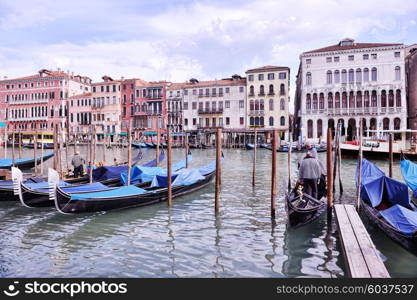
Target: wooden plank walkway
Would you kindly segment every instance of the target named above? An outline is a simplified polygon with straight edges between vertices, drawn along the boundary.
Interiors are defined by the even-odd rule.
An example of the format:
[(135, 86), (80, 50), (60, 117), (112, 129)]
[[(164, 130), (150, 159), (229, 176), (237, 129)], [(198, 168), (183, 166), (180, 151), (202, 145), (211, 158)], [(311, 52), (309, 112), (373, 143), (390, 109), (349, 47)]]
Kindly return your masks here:
[(342, 248), (349, 276), (353, 278), (389, 278), (390, 276), (371, 239), (354, 206), (352, 205), (346, 205), (338, 204), (334, 206), (337, 223), (338, 225)]

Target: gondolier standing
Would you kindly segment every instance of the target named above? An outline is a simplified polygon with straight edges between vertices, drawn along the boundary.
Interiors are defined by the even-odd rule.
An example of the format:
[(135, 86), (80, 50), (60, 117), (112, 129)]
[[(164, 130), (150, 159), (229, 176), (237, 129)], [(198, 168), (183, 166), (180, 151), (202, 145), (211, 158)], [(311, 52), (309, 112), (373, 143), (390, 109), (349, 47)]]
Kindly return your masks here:
[(73, 157), (71, 163), (73, 165), (74, 169), (74, 177), (76, 178), (80, 176), (83, 176), (83, 165), (85, 162), (85, 161), (81, 156), (79, 152), (77, 151)]
[(308, 151), (305, 157), (301, 162), (299, 170), (299, 183), (303, 185), (305, 193), (317, 199), (318, 190), (317, 185), (319, 179), (322, 173), (320, 165), (317, 159), (313, 157), (311, 151)]

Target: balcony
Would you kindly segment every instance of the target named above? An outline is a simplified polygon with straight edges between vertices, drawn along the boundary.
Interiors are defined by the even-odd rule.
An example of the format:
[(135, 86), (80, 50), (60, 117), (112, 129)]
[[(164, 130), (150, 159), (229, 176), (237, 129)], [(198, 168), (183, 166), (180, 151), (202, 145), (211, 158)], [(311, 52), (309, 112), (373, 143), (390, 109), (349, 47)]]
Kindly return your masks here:
[(162, 95), (160, 94), (158, 95), (148, 95), (145, 97), (144, 98), (144, 99), (149, 100), (158, 100), (162, 99)]
[(48, 119), (48, 117), (46, 116), (41, 116), (37, 117), (24, 117), (10, 118), (7, 120), (11, 122), (13, 121), (17, 122), (32, 121), (47, 121)]
[(263, 110), (250, 110), (249, 113), (249, 115), (257, 116), (261, 116), (265, 115), (265, 111)]
[[(48, 103), (49, 99), (33, 99), (29, 100), (30, 99), (26, 100), (10, 100), (9, 103), (11, 105), (20, 105), (33, 104)], [(55, 99), (51, 99), (52, 102)]]
[(207, 125), (203, 125), (197, 124), (197, 129), (211, 129), (224, 128), (223, 125), (215, 126)]
[(248, 126), (251, 128), (263, 128), (266, 126), (263, 124), (252, 124)]
[(200, 109), (198, 110), (198, 114), (222, 114), (223, 112), (223, 108), (218, 108), (216, 109)]
[(253, 93), (249, 93), (248, 96), (250, 97), (254, 97), (256, 95)]
[(163, 113), (161, 111), (157, 110), (156, 111), (152, 110), (148, 110), (147, 113), (149, 115), (160, 115)]
[(284, 91), (280, 91), (280, 96), (285, 96), (286, 94), (286, 92)]
[(270, 92), (269, 91), (268, 96), (274, 96), (276, 94), (274, 92)]
[(257, 95), (260, 96), (265, 96), (265, 93), (263, 92), (261, 92)]

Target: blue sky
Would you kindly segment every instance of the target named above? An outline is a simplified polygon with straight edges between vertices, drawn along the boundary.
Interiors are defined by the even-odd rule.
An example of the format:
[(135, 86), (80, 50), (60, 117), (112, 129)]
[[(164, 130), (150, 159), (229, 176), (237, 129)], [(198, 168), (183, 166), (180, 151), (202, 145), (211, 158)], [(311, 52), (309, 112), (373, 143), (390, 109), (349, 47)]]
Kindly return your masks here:
[(12, 77), (32, 74), (43, 68), (59, 68), (90, 77), (96, 82), (105, 74), (118, 78), (138, 77), (147, 80), (159, 80), (182, 81), (195, 77), (201, 80), (227, 77), (235, 73), (243, 75), (245, 70), (264, 65), (281, 65), (290, 67), (292, 74), (291, 90), (295, 91), (294, 80), (298, 65), (299, 54), (305, 51), (337, 43), (341, 38), (350, 37), (360, 42), (400, 42), (409, 44), (417, 42), (417, 1), (373, 0), (310, 0), (288, 1), (273, 0), (191, 1), (180, 0), (168, 1), (157, 0), (147, 1), (121, 0), (117, 1), (95, 0), (48, 1), (44, 0), (0, 0), (0, 76)]

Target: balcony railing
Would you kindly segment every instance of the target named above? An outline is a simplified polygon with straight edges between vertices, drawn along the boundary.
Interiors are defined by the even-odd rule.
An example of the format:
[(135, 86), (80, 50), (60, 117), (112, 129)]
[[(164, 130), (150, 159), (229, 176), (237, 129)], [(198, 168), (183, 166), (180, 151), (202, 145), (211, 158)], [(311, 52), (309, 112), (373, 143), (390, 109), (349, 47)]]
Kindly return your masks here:
[(9, 118), (8, 121), (44, 121), (48, 120), (48, 117), (46, 116), (39, 116), (37, 117), (21, 117), (13, 118)]
[(223, 108), (218, 108), (216, 109), (199, 109), (198, 112), (200, 114), (219, 114), (223, 113)]
[[(29, 99), (31, 100), (27, 99), (29, 100), (10, 100), (9, 103), (11, 105), (16, 105), (31, 104), (48, 103), (49, 99)], [(55, 100), (56, 99), (51, 99), (51, 101)]]
[(263, 124), (252, 124), (248, 126), (251, 128), (262, 128), (266, 126)]
[(258, 96), (265, 96), (265, 93), (264, 92), (260, 92), (259, 94), (258, 92)]
[(212, 129), (223, 128), (223, 125), (214, 126), (210, 125), (203, 125), (197, 124), (196, 127), (197, 125), (197, 129)]
[(402, 107), (391, 107), (387, 108), (383, 107), (377, 108), (379, 107), (357, 107), (355, 108), (338, 108), (316, 109), (306, 109), (306, 114), (316, 114), (339, 115), (368, 115), (383, 114), (400, 113), (404, 112)]
[(157, 110), (156, 111), (152, 110), (148, 110), (147, 113), (149, 115), (160, 115), (163, 113), (161, 111)]
[(250, 97), (254, 97), (255, 95), (255, 93), (249, 93), (248, 97), (249, 96)]
[(276, 94), (273, 92), (268, 92), (268, 96), (274, 96)]
[(250, 110), (249, 113), (249, 115), (264, 115), (265, 113), (265, 111), (263, 110)]

